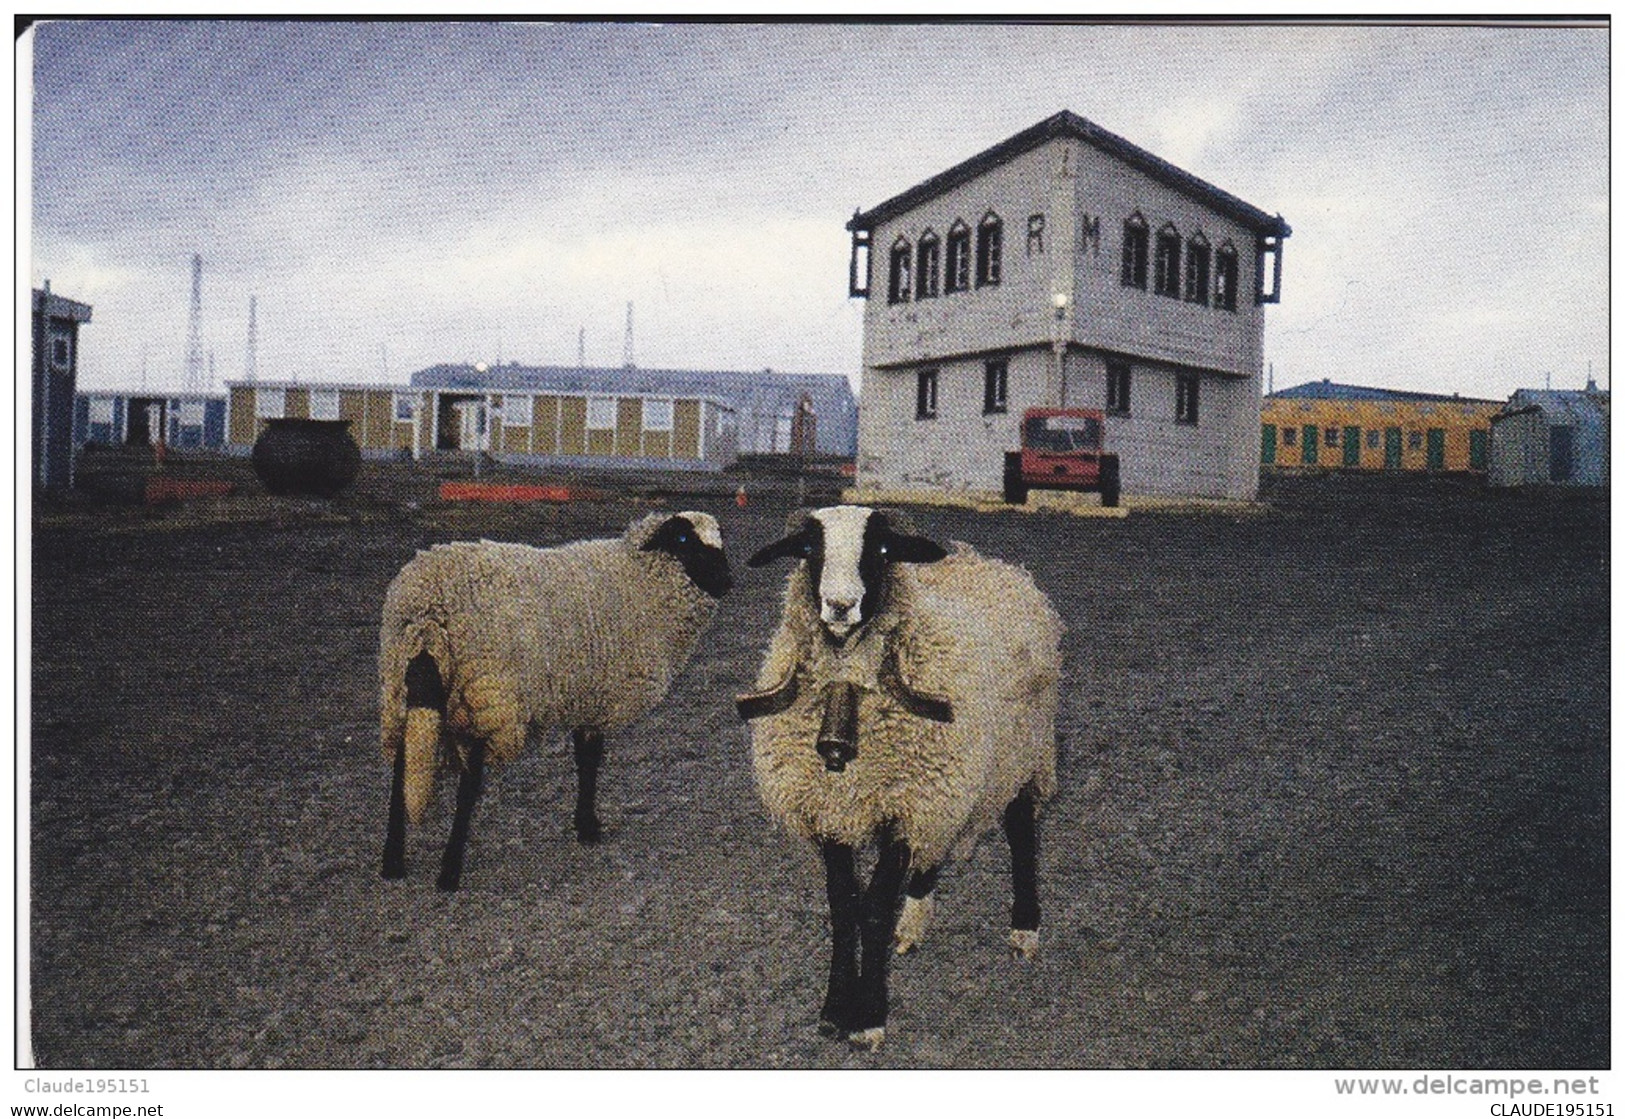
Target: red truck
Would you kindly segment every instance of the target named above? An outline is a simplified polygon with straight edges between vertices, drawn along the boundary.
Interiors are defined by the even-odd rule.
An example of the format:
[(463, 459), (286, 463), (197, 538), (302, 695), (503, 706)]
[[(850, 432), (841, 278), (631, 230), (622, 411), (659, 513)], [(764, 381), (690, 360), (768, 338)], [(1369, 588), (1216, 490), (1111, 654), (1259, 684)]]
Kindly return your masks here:
[(1102, 506), (1117, 507), (1120, 496), (1120, 472), (1118, 455), (1103, 451), (1104, 413), (1089, 409), (1031, 408), (1024, 413), (1020, 427), (1021, 450), (1005, 453), (1003, 484), (1005, 501), (1018, 504), (1026, 501), (1029, 490), (1042, 489), (1100, 492)]

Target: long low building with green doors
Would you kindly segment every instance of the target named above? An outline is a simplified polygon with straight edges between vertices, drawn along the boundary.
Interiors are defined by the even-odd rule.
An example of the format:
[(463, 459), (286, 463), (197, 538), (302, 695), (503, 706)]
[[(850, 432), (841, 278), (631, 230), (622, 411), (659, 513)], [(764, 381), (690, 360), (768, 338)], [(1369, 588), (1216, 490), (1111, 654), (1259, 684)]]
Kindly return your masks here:
[(1321, 380), (1270, 393), (1263, 398), (1261, 414), (1261, 463), (1263, 467), (1339, 470), (1478, 472), (1488, 469), (1490, 421), (1504, 406), (1502, 401), (1344, 384)]

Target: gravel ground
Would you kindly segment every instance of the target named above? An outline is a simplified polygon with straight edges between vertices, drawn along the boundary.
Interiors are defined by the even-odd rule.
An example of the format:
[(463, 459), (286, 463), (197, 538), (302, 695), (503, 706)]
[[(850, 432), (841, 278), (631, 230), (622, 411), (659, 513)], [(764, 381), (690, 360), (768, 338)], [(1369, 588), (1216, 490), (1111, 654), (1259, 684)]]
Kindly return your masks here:
[[(34, 1057), (43, 1068), (1506, 1068), (1592, 1069), (1609, 1067), (1608, 505), (1604, 496), (1492, 491), (1456, 478), (1270, 478), (1261, 513), (1134, 513), (1123, 519), (917, 509), (920, 527), (1030, 567), (1065, 619), (1061, 792), (1042, 821), (1043, 952), (1029, 965), (1006, 958), (1007, 852), (998, 834), (943, 876), (932, 937), (894, 970), (891, 1026), (882, 1052), (864, 1055), (816, 1034), (829, 931), (817, 860), (770, 825), (758, 803), (732, 695), (749, 685), (775, 619), (784, 570), (748, 571), (742, 557), (775, 536), (806, 484), (767, 482), (738, 510), (727, 479), (703, 493), (624, 493), (563, 508), (442, 506), (420, 470), (369, 465), (354, 491), (329, 504), (241, 495), (152, 511), (122, 502), (104, 478), (88, 497), (37, 507), (32, 542), (30, 971)], [(589, 849), (570, 838), (573, 769), (563, 740), (542, 742), (490, 780), (475, 823), (463, 890), (445, 897), (432, 884), (451, 799), (410, 839), (407, 881), (379, 879), (388, 773), (376, 750), (375, 629), (384, 586), (417, 547), (477, 535), (544, 543), (615, 532), (648, 508), (705, 508), (722, 518), (739, 580), (694, 660), (654, 714), (609, 742), (600, 800), (607, 840)]]

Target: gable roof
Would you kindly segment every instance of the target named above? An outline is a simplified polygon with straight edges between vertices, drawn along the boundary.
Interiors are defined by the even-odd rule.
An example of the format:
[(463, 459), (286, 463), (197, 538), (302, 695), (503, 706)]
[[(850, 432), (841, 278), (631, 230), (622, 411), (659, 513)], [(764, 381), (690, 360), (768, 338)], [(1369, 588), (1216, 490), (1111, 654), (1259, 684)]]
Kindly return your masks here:
[(850, 231), (874, 229), (877, 225), (941, 195), (1052, 140), (1063, 137), (1081, 140), (1116, 158), (1166, 186), (1185, 195), (1234, 220), (1258, 234), (1288, 237), (1292, 230), (1279, 214), (1271, 215), (1080, 116), (1064, 110), (1006, 140), (866, 211), (856, 211), (846, 227)]

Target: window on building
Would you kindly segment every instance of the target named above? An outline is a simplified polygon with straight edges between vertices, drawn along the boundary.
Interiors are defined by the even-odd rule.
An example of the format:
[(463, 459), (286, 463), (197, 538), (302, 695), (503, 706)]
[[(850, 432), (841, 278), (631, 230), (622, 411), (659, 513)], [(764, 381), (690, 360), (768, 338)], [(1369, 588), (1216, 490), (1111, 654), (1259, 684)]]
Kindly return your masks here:
[(1180, 373), (1176, 379), (1176, 422), (1194, 425), (1199, 422), (1199, 376), (1193, 373)]
[(1368, 449), (1377, 450), (1381, 445), (1381, 433), (1375, 429), (1371, 429), (1366, 432), (1366, 445)]
[(1334, 447), (1339, 445), (1340, 441), (1341, 428), (1333, 426), (1328, 426), (1324, 428), (1324, 444), (1329, 447)]
[(1107, 411), (1119, 414), (1126, 414), (1130, 412), (1131, 390), (1131, 368), (1128, 362), (1110, 361), (1106, 367), (1107, 386), (1106, 397), (1106, 405)]
[(938, 369), (928, 369), (917, 372), (917, 397), (916, 418), (920, 420), (934, 419), (937, 415), (938, 381)]
[(1155, 249), (1155, 278), (1154, 289), (1157, 294), (1178, 298), (1180, 292), (1180, 269), (1182, 241), (1176, 228), (1169, 222), (1158, 232)]
[(1007, 412), (1008, 396), (1008, 362), (1005, 358), (986, 361), (984, 369), (984, 414), (1001, 414)]
[(95, 424), (112, 424), (114, 415), (114, 402), (112, 398), (102, 397), (89, 399), (88, 406), (88, 422)]
[(501, 409), (504, 428), (519, 428), (532, 426), (533, 408), (532, 397), (522, 395), (504, 395), (501, 400)]
[(1408, 448), (1413, 451), (1422, 449), (1423, 443), (1423, 436), (1421, 431), (1410, 431), (1407, 437)]
[(893, 244), (890, 255), (888, 290), (888, 302), (895, 304), (908, 301), (911, 295), (912, 247), (906, 238), (900, 237)]
[(950, 293), (968, 290), (970, 273), (970, 233), (968, 225), (962, 220), (956, 220), (949, 230), (946, 249), (946, 271), (944, 281), (944, 291)]
[(177, 426), (187, 428), (202, 427), (204, 423), (204, 405), (202, 401), (180, 401), (176, 403), (175, 414)]
[(1233, 245), (1227, 242), (1217, 250), (1213, 281), (1213, 305), (1217, 308), (1230, 311), (1236, 311), (1236, 293), (1238, 272), (1237, 253)]
[(1145, 290), (1147, 284), (1149, 245), (1149, 227), (1143, 216), (1137, 212), (1124, 222), (1121, 280), (1123, 285)]
[(674, 406), (672, 400), (645, 399), (642, 404), (642, 426), (645, 431), (671, 431), (673, 427)]
[(916, 280), (916, 299), (937, 297), (939, 290), (940, 258), (940, 241), (936, 234), (929, 229), (921, 235), (918, 245)]
[(1002, 220), (991, 210), (982, 218), (977, 231), (976, 283), (978, 287), (996, 285), (1002, 281)]
[(339, 393), (335, 390), (322, 390), (312, 389), (309, 394), (309, 411), (311, 420), (339, 420)]
[(1201, 233), (1197, 233), (1187, 242), (1185, 268), (1185, 301), (1207, 304), (1209, 296), (1211, 257), (1211, 249), (1206, 239)]
[(1297, 429), (1293, 427), (1281, 428), (1281, 436), (1283, 445), (1289, 447), (1295, 446), (1297, 442)]
[(596, 431), (615, 430), (617, 417), (617, 401), (615, 397), (603, 396), (588, 396), (585, 425), (588, 430)]
[(282, 418), (285, 413), (285, 390), (260, 388), (255, 391), (255, 415), (259, 418)]
[(71, 344), (69, 336), (64, 334), (54, 334), (51, 339), (51, 360), (53, 365), (59, 368), (67, 368), (71, 363)]
[(396, 422), (410, 422), (415, 418), (416, 400), (413, 395), (398, 393), (393, 398), (394, 415)]
[(1044, 250), (1044, 232), (1046, 221), (1044, 213), (1030, 215), (1027, 222), (1026, 245), (1026, 252), (1029, 256), (1042, 254)]

